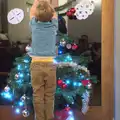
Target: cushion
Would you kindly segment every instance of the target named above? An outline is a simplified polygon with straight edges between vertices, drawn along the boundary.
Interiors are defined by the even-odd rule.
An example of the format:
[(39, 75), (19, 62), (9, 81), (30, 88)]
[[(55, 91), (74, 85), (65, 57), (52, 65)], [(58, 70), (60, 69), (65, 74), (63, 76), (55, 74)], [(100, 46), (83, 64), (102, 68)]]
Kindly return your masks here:
[(0, 40), (8, 40), (8, 36), (7, 38), (6, 34), (4, 34), (0, 33)]

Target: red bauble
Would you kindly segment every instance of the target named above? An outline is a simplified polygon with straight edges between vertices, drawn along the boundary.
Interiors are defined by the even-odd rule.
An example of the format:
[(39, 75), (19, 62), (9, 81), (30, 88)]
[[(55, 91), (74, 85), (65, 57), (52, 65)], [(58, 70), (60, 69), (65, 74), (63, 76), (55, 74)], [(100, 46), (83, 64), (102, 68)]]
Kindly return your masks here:
[(63, 83), (63, 81), (62, 80), (58, 80), (58, 84), (60, 87)]
[(86, 86), (90, 83), (92, 82), (89, 80), (83, 80), (81, 81), (84, 87), (85, 86)]
[(78, 47), (78, 45), (74, 44), (72, 46), (73, 51), (74, 49), (75, 51)]
[(62, 87), (63, 89), (67, 88), (67, 84), (63, 84)]
[(54, 119), (57, 120), (67, 120), (67, 119), (69, 116), (68, 111), (67, 111), (64, 109), (60, 111), (55, 111), (55, 116), (58, 116)]
[(70, 111), (72, 109), (69, 107), (65, 107), (66, 112), (67, 111)]
[(76, 12), (75, 8), (72, 8), (71, 7), (70, 12), (75, 13)]
[(70, 17), (74, 14), (73, 13), (69, 11), (65, 14), (69, 17)]

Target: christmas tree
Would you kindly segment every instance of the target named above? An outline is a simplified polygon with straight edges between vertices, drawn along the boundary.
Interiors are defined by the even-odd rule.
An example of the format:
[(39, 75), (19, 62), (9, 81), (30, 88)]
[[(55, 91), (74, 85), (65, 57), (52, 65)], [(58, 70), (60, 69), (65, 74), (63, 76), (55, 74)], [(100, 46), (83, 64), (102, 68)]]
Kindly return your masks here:
[[(81, 66), (76, 63), (75, 63), (71, 55), (66, 53), (63, 54), (63, 52), (60, 47), (66, 47), (68, 43), (69, 44), (73, 47), (72, 41), (67, 35), (63, 35), (61, 34), (60, 42), (57, 44), (59, 49), (59, 54), (54, 60), (54, 64), (56, 64), (57, 68), (57, 85), (55, 99), (56, 97), (55, 104), (55, 109), (63, 109), (68, 112), (69, 111), (70, 111), (72, 107), (76, 106), (80, 108), (82, 112), (82, 113), (86, 113), (88, 109), (90, 97), (90, 93), (92, 88), (92, 83), (96, 83), (96, 77), (94, 76), (90, 76), (89, 70), (85, 67), (87, 64), (88, 60), (89, 59), (83, 56), (80, 56), (80, 60)], [(24, 55), (24, 56), (16, 58), (16, 60), (14, 64), (14, 68), (11, 71), (9, 75), (8, 81), (8, 85), (4, 88), (4, 90), (1, 94), (2, 97), (9, 100), (12, 104), (15, 110), (16, 115), (17, 114), (21, 114), (25, 117), (29, 116), (33, 111), (32, 98), (32, 89), (30, 75), (30, 67), (31, 59), (28, 55)], [(80, 103), (81, 100), (81, 105)]]

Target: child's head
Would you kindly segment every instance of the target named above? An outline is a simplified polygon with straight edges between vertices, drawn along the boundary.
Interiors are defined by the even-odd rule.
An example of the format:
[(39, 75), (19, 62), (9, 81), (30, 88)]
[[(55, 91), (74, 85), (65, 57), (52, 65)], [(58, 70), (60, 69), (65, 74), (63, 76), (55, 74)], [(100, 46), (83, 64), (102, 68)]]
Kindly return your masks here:
[(39, 4), (37, 5), (36, 12), (36, 16), (37, 20), (44, 22), (47, 22), (51, 20), (53, 16), (54, 12), (54, 10), (51, 6), (48, 1), (44, 0), (39, 1)]

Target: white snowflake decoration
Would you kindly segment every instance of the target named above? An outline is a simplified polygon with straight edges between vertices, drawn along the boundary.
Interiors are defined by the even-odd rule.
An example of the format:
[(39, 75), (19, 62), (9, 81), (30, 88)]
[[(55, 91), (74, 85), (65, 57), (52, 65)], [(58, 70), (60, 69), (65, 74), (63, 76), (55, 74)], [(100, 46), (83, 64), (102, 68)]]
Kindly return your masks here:
[(85, 93), (83, 93), (82, 99), (83, 97), (82, 102), (82, 113), (85, 114), (86, 114), (87, 110), (88, 112), (89, 106), (90, 94), (87, 90)]
[(12, 24), (16, 24), (21, 23), (24, 18), (24, 11), (23, 10), (18, 8), (15, 8), (13, 9), (8, 13), (7, 18), (9, 23)]
[(95, 3), (99, 0), (88, 0), (92, 3)]
[(75, 15), (78, 20), (83, 20), (87, 19), (89, 15), (91, 15), (94, 11), (95, 7), (94, 3), (90, 2), (89, 0), (85, 1), (84, 0), (82, 1), (75, 6), (75, 11), (76, 9)]

